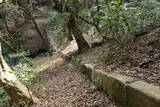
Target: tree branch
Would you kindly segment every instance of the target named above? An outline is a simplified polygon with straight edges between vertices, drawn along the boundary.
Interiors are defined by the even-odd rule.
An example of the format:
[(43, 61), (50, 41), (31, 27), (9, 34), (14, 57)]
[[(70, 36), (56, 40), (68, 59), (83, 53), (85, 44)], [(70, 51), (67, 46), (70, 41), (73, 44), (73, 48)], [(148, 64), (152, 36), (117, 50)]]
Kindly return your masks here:
[(98, 28), (98, 24), (97, 26), (94, 22), (91, 22), (79, 16), (75, 16), (78, 18), (79, 18), (85, 22), (93, 26), (97, 29), (98, 33), (102, 34), (100, 32), (99, 26)]
[(95, 23), (89, 21), (79, 16), (77, 16), (75, 17), (79, 18), (85, 22), (91, 25), (95, 26)]

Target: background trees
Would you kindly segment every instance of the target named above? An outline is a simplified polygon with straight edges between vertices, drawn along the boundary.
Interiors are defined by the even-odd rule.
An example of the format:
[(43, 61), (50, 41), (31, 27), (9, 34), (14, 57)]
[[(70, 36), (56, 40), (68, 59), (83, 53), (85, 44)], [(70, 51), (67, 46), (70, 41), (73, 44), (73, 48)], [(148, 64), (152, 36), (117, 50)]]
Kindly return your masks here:
[[(100, 39), (100, 43), (106, 45), (106, 54), (107, 60), (115, 58), (122, 53), (123, 48), (129, 47), (133, 44), (137, 37), (150, 30), (160, 26), (160, 3), (156, 0), (105, 0), (10, 0), (11, 3), (7, 3), (3, 6), (1, 3), (0, 12), (0, 33), (2, 33), (2, 37), (0, 34), (0, 40), (2, 44), (3, 52), (3, 59), (8, 62), (11, 67), (20, 64), (24, 64), (24, 58), (26, 59), (30, 58), (31, 54), (33, 53), (37, 56), (41, 51), (46, 50), (50, 50), (51, 47), (56, 47), (56, 43), (51, 45), (51, 39), (57, 42), (62, 42), (57, 49), (58, 50), (62, 45), (66, 46), (65, 42), (64, 42), (66, 38), (70, 40), (75, 39), (78, 46), (79, 52), (82, 52), (83, 50), (92, 46), (92, 42), (97, 39)], [(15, 88), (18, 87), (18, 89), (26, 99), (32, 102), (30, 98), (26, 97), (28, 94), (26, 86), (23, 90), (17, 86), (22, 85), (19, 81), (14, 88), (13, 84), (10, 84), (16, 93)], [(3, 66), (7, 64), (1, 59), (1, 72), (4, 73)], [(15, 99), (12, 94), (11, 98), (17, 101), (20, 98), (17, 94)], [(29, 47), (34, 47), (34, 52)], [(22, 93), (24, 90), (27, 94)], [(45, 29), (41, 29), (42, 25)], [(10, 73), (11, 69), (7, 69)], [(41, 21), (46, 23), (40, 23)], [(26, 47), (26, 42), (28, 43)], [(25, 37), (24, 35), (28, 35)], [(11, 94), (13, 93), (7, 92)], [(26, 48), (28, 46), (29, 48)], [(7, 84), (7, 82), (4, 83)]]
[(54, 4), (55, 2), (54, 9), (58, 12), (60, 13), (58, 14), (65, 14), (65, 12), (68, 12), (69, 15), (67, 16), (69, 17), (68, 20), (67, 25), (69, 32), (71, 32), (73, 35), (77, 43), (79, 51), (81, 51), (86, 48), (90, 47), (89, 46), (87, 42), (83, 36), (82, 32), (81, 31), (77, 22), (76, 16), (80, 10), (80, 2), (77, 0), (68, 0), (64, 2), (60, 1), (53, 0)]

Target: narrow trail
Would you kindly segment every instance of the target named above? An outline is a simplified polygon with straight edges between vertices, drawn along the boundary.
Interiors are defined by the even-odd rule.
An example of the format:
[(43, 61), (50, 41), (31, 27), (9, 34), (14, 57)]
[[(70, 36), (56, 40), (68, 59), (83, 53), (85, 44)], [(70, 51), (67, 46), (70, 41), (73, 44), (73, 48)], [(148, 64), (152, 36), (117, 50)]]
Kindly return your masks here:
[[(31, 85), (31, 90), (41, 101), (41, 103), (33, 105), (31, 106), (34, 107), (120, 107), (110, 100), (106, 94), (97, 90), (93, 83), (88, 80), (87, 77), (77, 70), (73, 65), (68, 62), (65, 61), (61, 58), (57, 56), (57, 58), (49, 59), (54, 63), (45, 70), (39, 74), (38, 78), (34, 80), (32, 86)], [(62, 51), (62, 53), (67, 55), (76, 51), (77, 49), (76, 43), (77, 42), (73, 41), (67, 46), (67, 48)], [(42, 58), (41, 60), (40, 58), (41, 65), (42, 59), (46, 58)], [(48, 57), (47, 59), (43, 61), (45, 61), (49, 60)]]
[(50, 67), (45, 71), (41, 72), (40, 77), (35, 80), (33, 85), (32, 90), (36, 96), (40, 98), (41, 102), (40, 104), (34, 105), (31, 107), (118, 107), (111, 101), (109, 99), (105, 93), (98, 91), (97, 90), (93, 84), (82, 74), (78, 71), (77, 71), (75, 67), (67, 62), (64, 62), (59, 64), (61, 65)]

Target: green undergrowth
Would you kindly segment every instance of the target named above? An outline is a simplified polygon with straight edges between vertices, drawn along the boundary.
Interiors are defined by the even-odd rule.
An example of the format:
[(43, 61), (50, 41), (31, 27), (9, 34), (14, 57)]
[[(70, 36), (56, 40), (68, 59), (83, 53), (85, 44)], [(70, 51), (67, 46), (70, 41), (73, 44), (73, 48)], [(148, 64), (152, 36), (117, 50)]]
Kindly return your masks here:
[[(39, 77), (39, 73), (42, 71), (46, 70), (47, 68), (53, 64), (53, 61), (51, 60), (49, 60), (43, 63), (37, 65), (39, 66), (33, 67), (28, 63), (20, 63), (16, 65), (11, 67), (14, 73), (18, 78), (21, 82), (23, 82), (26, 86), (30, 86), (32, 84), (32, 80), (33, 80)], [(1, 86), (0, 89), (0, 107), (13, 107), (12, 104), (11, 100), (7, 94)], [(42, 88), (46, 86), (46, 84), (49, 84), (51, 83), (51, 81), (47, 81), (47, 83), (46, 82), (44, 83), (37, 83), (37, 87)]]
[(11, 101), (7, 94), (6, 93), (1, 87), (0, 90), (0, 107), (11, 107), (11, 104), (9, 102)]

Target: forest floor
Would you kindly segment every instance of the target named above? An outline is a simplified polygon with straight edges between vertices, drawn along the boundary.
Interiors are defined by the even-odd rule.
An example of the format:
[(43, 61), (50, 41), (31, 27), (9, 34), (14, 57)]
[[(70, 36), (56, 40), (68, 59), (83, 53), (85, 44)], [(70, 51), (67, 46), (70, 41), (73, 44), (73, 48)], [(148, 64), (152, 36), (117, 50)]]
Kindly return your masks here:
[[(34, 80), (31, 89), (34, 93), (42, 102), (31, 107), (119, 107), (115, 103), (110, 100), (106, 94), (98, 90), (96, 86), (91, 83), (84, 75), (77, 71), (75, 67), (69, 63), (63, 60), (59, 60), (58, 64), (55, 64), (47, 68), (47, 69), (40, 73), (38, 78)], [(159, 29), (158, 29), (148, 34), (138, 37), (131, 48), (126, 50), (126, 49), (122, 50), (122, 54), (115, 59), (110, 61), (107, 60), (106, 55), (106, 45), (98, 47), (92, 48), (77, 56), (79, 58), (85, 63), (91, 63), (96, 65), (94, 69), (100, 69), (110, 73), (114, 72), (133, 77), (137, 80), (142, 80), (155, 85), (160, 85), (160, 47), (160, 40)], [(77, 50), (76, 42), (72, 40), (71, 44), (61, 53), (68, 54)], [(41, 60), (37, 65), (44, 62), (44, 60), (40, 58)], [(47, 60), (52, 60), (52, 58), (47, 59), (45, 58), (47, 62)]]
[[(34, 59), (34, 62), (36, 62), (34, 66), (38, 66), (50, 60), (58, 62), (51, 65), (46, 69), (39, 74), (38, 78), (34, 79), (32, 83), (33, 83), (31, 87), (32, 92), (42, 101), (38, 104), (32, 105), (32, 107), (120, 107), (117, 105), (109, 99), (107, 95), (99, 90), (97, 88), (93, 83), (89, 81), (87, 77), (77, 70), (73, 65), (68, 62), (64, 61), (63, 59), (58, 56), (53, 55), (52, 57), (41, 57)], [(68, 47), (61, 52), (64, 54), (69, 54), (76, 51), (77, 47), (75, 41), (72, 41), (68, 46)]]
[(113, 72), (119, 73), (123, 75), (131, 76), (131, 77), (135, 78), (135, 82), (137, 80), (147, 81), (145, 82), (159, 86), (160, 86), (160, 28), (159, 28), (155, 30), (146, 35), (143, 35), (137, 38), (130, 48), (129, 48), (122, 50), (122, 53), (116, 56), (117, 57), (110, 61), (108, 60), (106, 56), (108, 55), (106, 51), (107, 50), (106, 45), (105, 45), (88, 50), (83, 53), (76, 58), (80, 58), (84, 63), (88, 63), (95, 64), (95, 69), (98, 69), (103, 70), (103, 71), (112, 73)]
[(35, 80), (33, 81), (32, 90), (35, 96), (36, 95), (41, 101), (41, 103), (31, 106), (34, 107), (118, 107), (117, 105), (110, 100), (106, 94), (102, 92), (97, 90), (96, 86), (95, 86), (80, 72), (78, 72), (76, 68), (67, 62), (63, 61), (64, 62), (59, 63), (59, 65), (50, 67), (46, 70), (40, 73), (39, 77)]

